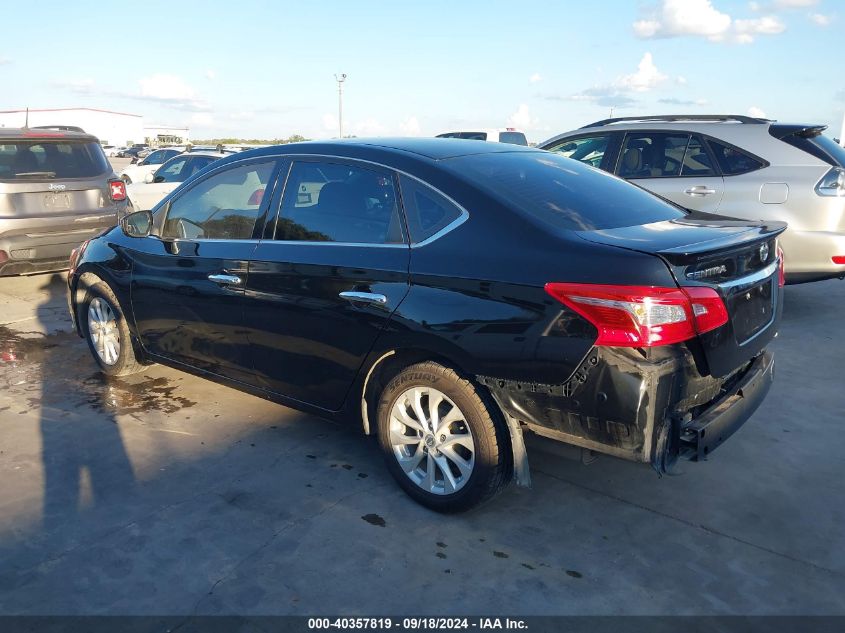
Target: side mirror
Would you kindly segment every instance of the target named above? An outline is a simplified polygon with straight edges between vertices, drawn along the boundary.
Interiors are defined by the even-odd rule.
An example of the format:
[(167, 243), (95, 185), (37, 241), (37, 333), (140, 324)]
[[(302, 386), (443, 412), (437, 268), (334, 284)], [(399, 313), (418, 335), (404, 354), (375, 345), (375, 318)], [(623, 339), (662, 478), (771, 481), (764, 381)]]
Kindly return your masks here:
[(145, 183), (149, 184), (154, 182), (154, 175), (151, 173), (147, 173), (149, 174), (146, 174), (144, 179)]
[(159, 176), (155, 176), (152, 181), (154, 183), (160, 183), (165, 181), (165, 177), (160, 175)]
[(148, 210), (143, 210), (128, 214), (120, 220), (120, 225), (123, 232), (128, 237), (139, 238), (149, 236), (152, 229), (153, 220), (152, 213)]

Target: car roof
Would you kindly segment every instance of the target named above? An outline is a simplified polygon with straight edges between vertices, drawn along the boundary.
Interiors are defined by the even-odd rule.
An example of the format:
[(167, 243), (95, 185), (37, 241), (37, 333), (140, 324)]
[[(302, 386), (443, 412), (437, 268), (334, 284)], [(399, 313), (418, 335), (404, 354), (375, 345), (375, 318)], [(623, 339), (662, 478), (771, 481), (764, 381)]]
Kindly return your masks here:
[(66, 131), (61, 131), (53, 129), (19, 128), (0, 128), (0, 138), (8, 140), (19, 140), (56, 139), (63, 138), (69, 140), (76, 140), (97, 141), (96, 137), (86, 132)]
[(339, 157), (360, 158), (363, 152), (370, 151), (381, 154), (423, 157), (434, 161), (470, 155), (512, 152), (526, 152), (539, 151), (534, 148), (514, 145), (491, 143), (484, 141), (447, 138), (422, 138), (401, 137), (397, 138), (369, 138), (320, 141), (311, 141), (264, 147), (238, 154), (239, 157), (284, 154), (326, 154)]

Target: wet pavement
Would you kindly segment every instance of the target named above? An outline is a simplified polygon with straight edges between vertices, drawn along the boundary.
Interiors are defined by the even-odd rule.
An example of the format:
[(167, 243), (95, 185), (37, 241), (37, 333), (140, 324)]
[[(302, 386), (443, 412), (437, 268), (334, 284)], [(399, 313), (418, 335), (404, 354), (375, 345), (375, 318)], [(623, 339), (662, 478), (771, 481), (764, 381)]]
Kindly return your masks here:
[(41, 275), (0, 280), (0, 614), (479, 614), (845, 614), (845, 436), (839, 432), (843, 418), (841, 314), (845, 311), (845, 283), (835, 281), (787, 288), (785, 321), (776, 343), (776, 386), (760, 410), (708, 463), (682, 465), (682, 475), (660, 478), (647, 468), (605, 457), (587, 467), (536, 441), (529, 445), (534, 487), (529, 491), (512, 488), (492, 503), (467, 515), (441, 517), (414, 504), (397, 488), (384, 469), (376, 444), (357, 432), (158, 365), (128, 378), (108, 379), (97, 372), (84, 342), (69, 331), (62, 276)]

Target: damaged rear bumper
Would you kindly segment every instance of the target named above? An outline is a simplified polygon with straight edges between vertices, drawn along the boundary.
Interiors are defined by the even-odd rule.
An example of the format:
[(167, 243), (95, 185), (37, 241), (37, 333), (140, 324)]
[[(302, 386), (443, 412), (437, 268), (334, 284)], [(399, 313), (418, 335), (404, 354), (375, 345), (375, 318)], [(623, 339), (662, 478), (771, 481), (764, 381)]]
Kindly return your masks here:
[(702, 461), (743, 425), (762, 402), (769, 390), (774, 378), (774, 356), (769, 352), (765, 352), (757, 357), (741, 379), (731, 390), (695, 418), (682, 425), (680, 436), (680, 456), (693, 461)]
[(764, 351), (727, 377), (715, 378), (700, 370), (693, 350), (678, 344), (646, 353), (628, 348), (595, 347), (565, 384), (553, 385), (520, 382), (478, 375), (479, 382), (487, 387), (507, 418), (519, 421), (526, 429), (549, 438), (591, 450), (633, 461), (651, 464), (658, 472), (666, 472), (680, 456), (695, 461), (703, 460), (746, 422), (766, 396), (773, 380), (774, 361), (771, 352)]

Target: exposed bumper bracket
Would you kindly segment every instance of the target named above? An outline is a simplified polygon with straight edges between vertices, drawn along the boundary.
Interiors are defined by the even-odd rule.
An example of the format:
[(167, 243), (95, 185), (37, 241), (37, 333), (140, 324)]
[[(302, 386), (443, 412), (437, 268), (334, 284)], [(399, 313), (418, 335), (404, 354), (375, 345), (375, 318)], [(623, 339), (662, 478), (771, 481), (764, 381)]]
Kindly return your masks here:
[(510, 435), (512, 448), (514, 471), (514, 476), (517, 486), (527, 488), (531, 488), (531, 478), (527, 453), (524, 440), (522, 429), (518, 420), (505, 413), (504, 415), (507, 423)]

